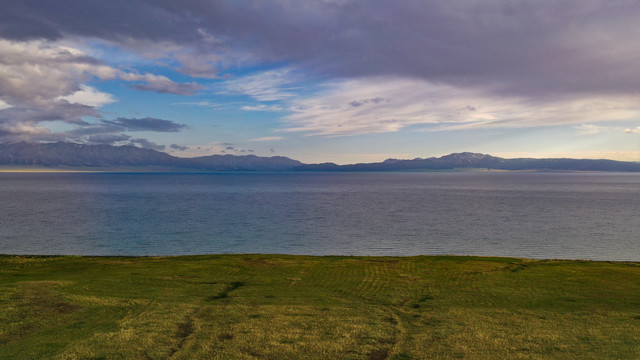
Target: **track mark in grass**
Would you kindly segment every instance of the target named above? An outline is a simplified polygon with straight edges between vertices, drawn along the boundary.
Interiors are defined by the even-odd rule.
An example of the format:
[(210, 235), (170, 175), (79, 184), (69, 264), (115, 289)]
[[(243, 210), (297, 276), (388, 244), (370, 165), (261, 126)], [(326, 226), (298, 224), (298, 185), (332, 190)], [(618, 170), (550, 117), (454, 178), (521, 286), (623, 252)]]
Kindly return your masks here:
[(383, 319), (384, 321), (389, 323), (393, 325), (397, 325), (398, 323), (397, 319), (396, 318), (392, 316), (388, 316)]
[(372, 351), (369, 355), (369, 359), (372, 360), (384, 360), (388, 358), (389, 354), (389, 349), (383, 348), (385, 349), (377, 349)]
[(183, 323), (179, 323), (175, 332), (174, 337), (178, 342), (175, 347), (171, 348), (169, 353), (169, 357), (171, 357), (183, 348), (185, 343), (187, 339), (195, 330), (192, 318), (188, 317)]
[(392, 358), (391, 356), (391, 360), (411, 360), (415, 359), (409, 354), (403, 352), (395, 355)]
[(246, 284), (242, 281), (233, 281), (235, 282), (230, 282), (226, 288), (222, 291), (214, 295), (212, 295), (206, 298), (207, 301), (211, 301), (221, 299), (227, 298), (229, 296), (229, 292), (230, 292), (239, 288), (245, 285)]
[(212, 295), (206, 298), (207, 301), (211, 301), (221, 299), (227, 298), (228, 296), (228, 292), (224, 291), (223, 291), (213, 295)]
[(501, 269), (504, 270), (513, 272), (517, 272), (525, 269), (526, 267), (527, 269), (528, 264), (524, 262), (513, 262), (511, 263)]
[(191, 314), (187, 316), (183, 322), (177, 324), (175, 333), (173, 337), (178, 341), (176, 345), (170, 349), (168, 358), (170, 358), (182, 349), (188, 339), (195, 331), (195, 327), (192, 316), (197, 313), (200, 309), (195, 309)]
[(225, 334), (220, 334), (218, 337), (218, 339), (222, 341), (223, 340), (232, 340), (234, 337), (234, 335), (229, 333), (223, 333)]
[(433, 295), (427, 294), (418, 299), (418, 302), (425, 302), (429, 300), (433, 300), (436, 298)]
[(245, 285), (244, 282), (240, 281), (235, 281), (230, 283), (228, 289), (229, 291), (234, 290)]
[(177, 325), (177, 330), (175, 336), (176, 338), (180, 339), (184, 339), (186, 338), (194, 332), (195, 329), (192, 318), (188, 318), (186, 321)]

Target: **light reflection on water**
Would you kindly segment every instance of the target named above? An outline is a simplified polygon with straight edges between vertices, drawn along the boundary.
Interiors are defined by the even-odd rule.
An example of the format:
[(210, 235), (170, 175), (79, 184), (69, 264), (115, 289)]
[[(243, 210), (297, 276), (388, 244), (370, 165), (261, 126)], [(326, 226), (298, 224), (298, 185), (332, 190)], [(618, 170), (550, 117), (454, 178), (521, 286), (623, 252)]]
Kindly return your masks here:
[(531, 173), (446, 172), (442, 173), (257, 173), (187, 174), (0, 174), (0, 253), (15, 254), (147, 255), (229, 253), (273, 253), (327, 255), (394, 255), (445, 254), (640, 261), (640, 174), (582, 173)]

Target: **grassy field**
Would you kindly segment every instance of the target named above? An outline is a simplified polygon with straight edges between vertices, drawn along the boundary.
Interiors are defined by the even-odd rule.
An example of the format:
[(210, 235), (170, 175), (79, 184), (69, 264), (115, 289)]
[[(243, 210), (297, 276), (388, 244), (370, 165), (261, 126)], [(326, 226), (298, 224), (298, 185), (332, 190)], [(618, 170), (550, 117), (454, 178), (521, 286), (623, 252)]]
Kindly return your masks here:
[(0, 359), (437, 359), (619, 359), (640, 357), (640, 264), (569, 261), (538, 261), (502, 258), (453, 257), (318, 257), (267, 255), (222, 255), (154, 258), (60, 257), (30, 257), (0, 256)]

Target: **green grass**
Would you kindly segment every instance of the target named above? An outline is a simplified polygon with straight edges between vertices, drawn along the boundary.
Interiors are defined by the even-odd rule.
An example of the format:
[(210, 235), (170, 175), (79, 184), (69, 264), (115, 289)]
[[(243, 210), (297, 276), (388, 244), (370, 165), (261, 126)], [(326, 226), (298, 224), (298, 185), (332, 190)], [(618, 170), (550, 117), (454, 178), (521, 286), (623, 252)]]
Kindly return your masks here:
[(454, 257), (322, 257), (267, 255), (202, 256), (146, 258), (0, 256), (0, 359), (457, 359), (633, 359), (640, 355), (640, 264), (575, 261), (539, 261), (503, 258)]

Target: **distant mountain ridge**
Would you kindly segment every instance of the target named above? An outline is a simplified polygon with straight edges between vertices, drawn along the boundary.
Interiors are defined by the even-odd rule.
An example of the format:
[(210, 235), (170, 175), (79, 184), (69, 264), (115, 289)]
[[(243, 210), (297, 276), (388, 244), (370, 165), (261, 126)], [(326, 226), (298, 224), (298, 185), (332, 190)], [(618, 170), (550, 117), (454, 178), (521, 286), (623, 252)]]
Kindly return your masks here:
[(284, 157), (277, 156), (271, 157), (260, 157), (253, 155), (240, 156), (226, 155), (216, 155), (191, 158), (181, 158), (151, 149), (144, 149), (133, 146), (90, 145), (62, 142), (52, 143), (22, 143), (0, 144), (0, 166), (4, 166), (60, 168), (84, 168), (105, 169), (134, 167), (138, 168), (151, 167), (155, 169), (180, 170), (223, 171), (278, 171), (289, 170), (303, 163)]
[(261, 157), (254, 155), (244, 155), (240, 156), (227, 154), (225, 155), (215, 155), (199, 157), (187, 159), (182, 158), (182, 160), (187, 160), (192, 166), (204, 169), (211, 169), (231, 171), (248, 171), (286, 171), (302, 165), (302, 162), (285, 157), (280, 156), (266, 157)]
[(514, 170), (561, 171), (605, 171), (640, 172), (640, 162), (627, 162), (601, 159), (597, 160), (585, 159), (554, 158), (542, 159), (522, 158), (508, 159), (477, 153), (464, 152), (451, 154), (437, 158), (433, 157), (424, 159), (420, 158), (409, 160), (388, 159), (379, 163), (366, 163), (347, 165), (339, 165), (330, 163), (303, 165), (296, 168), (297, 171), (346, 171), (350, 172), (361, 171), (407, 171), (430, 170), (475, 169)]
[(103, 167), (126, 166), (152, 166), (156, 165), (167, 166), (175, 166), (179, 159), (165, 153), (131, 146), (89, 145), (62, 142), (52, 143), (33, 143), (19, 142), (21, 143), (0, 144), (0, 165), (21, 165), (55, 167), (61, 166), (80, 167)]
[(283, 156), (263, 157), (252, 155), (237, 156), (233, 155), (215, 155), (192, 158), (180, 158), (158, 151), (130, 146), (90, 145), (60, 142), (54, 143), (23, 143), (0, 144), (0, 167), (18, 167), (60, 169), (110, 170), (131, 169), (138, 171), (276, 171), (363, 172), (422, 171), (466, 169), (521, 170), (550, 171), (603, 171), (640, 172), (640, 163), (609, 160), (570, 159), (566, 158), (536, 159), (527, 158), (507, 159), (484, 154), (467, 152), (450, 154), (442, 157), (418, 158), (409, 160), (389, 159), (382, 162), (339, 165), (333, 163), (307, 164)]

